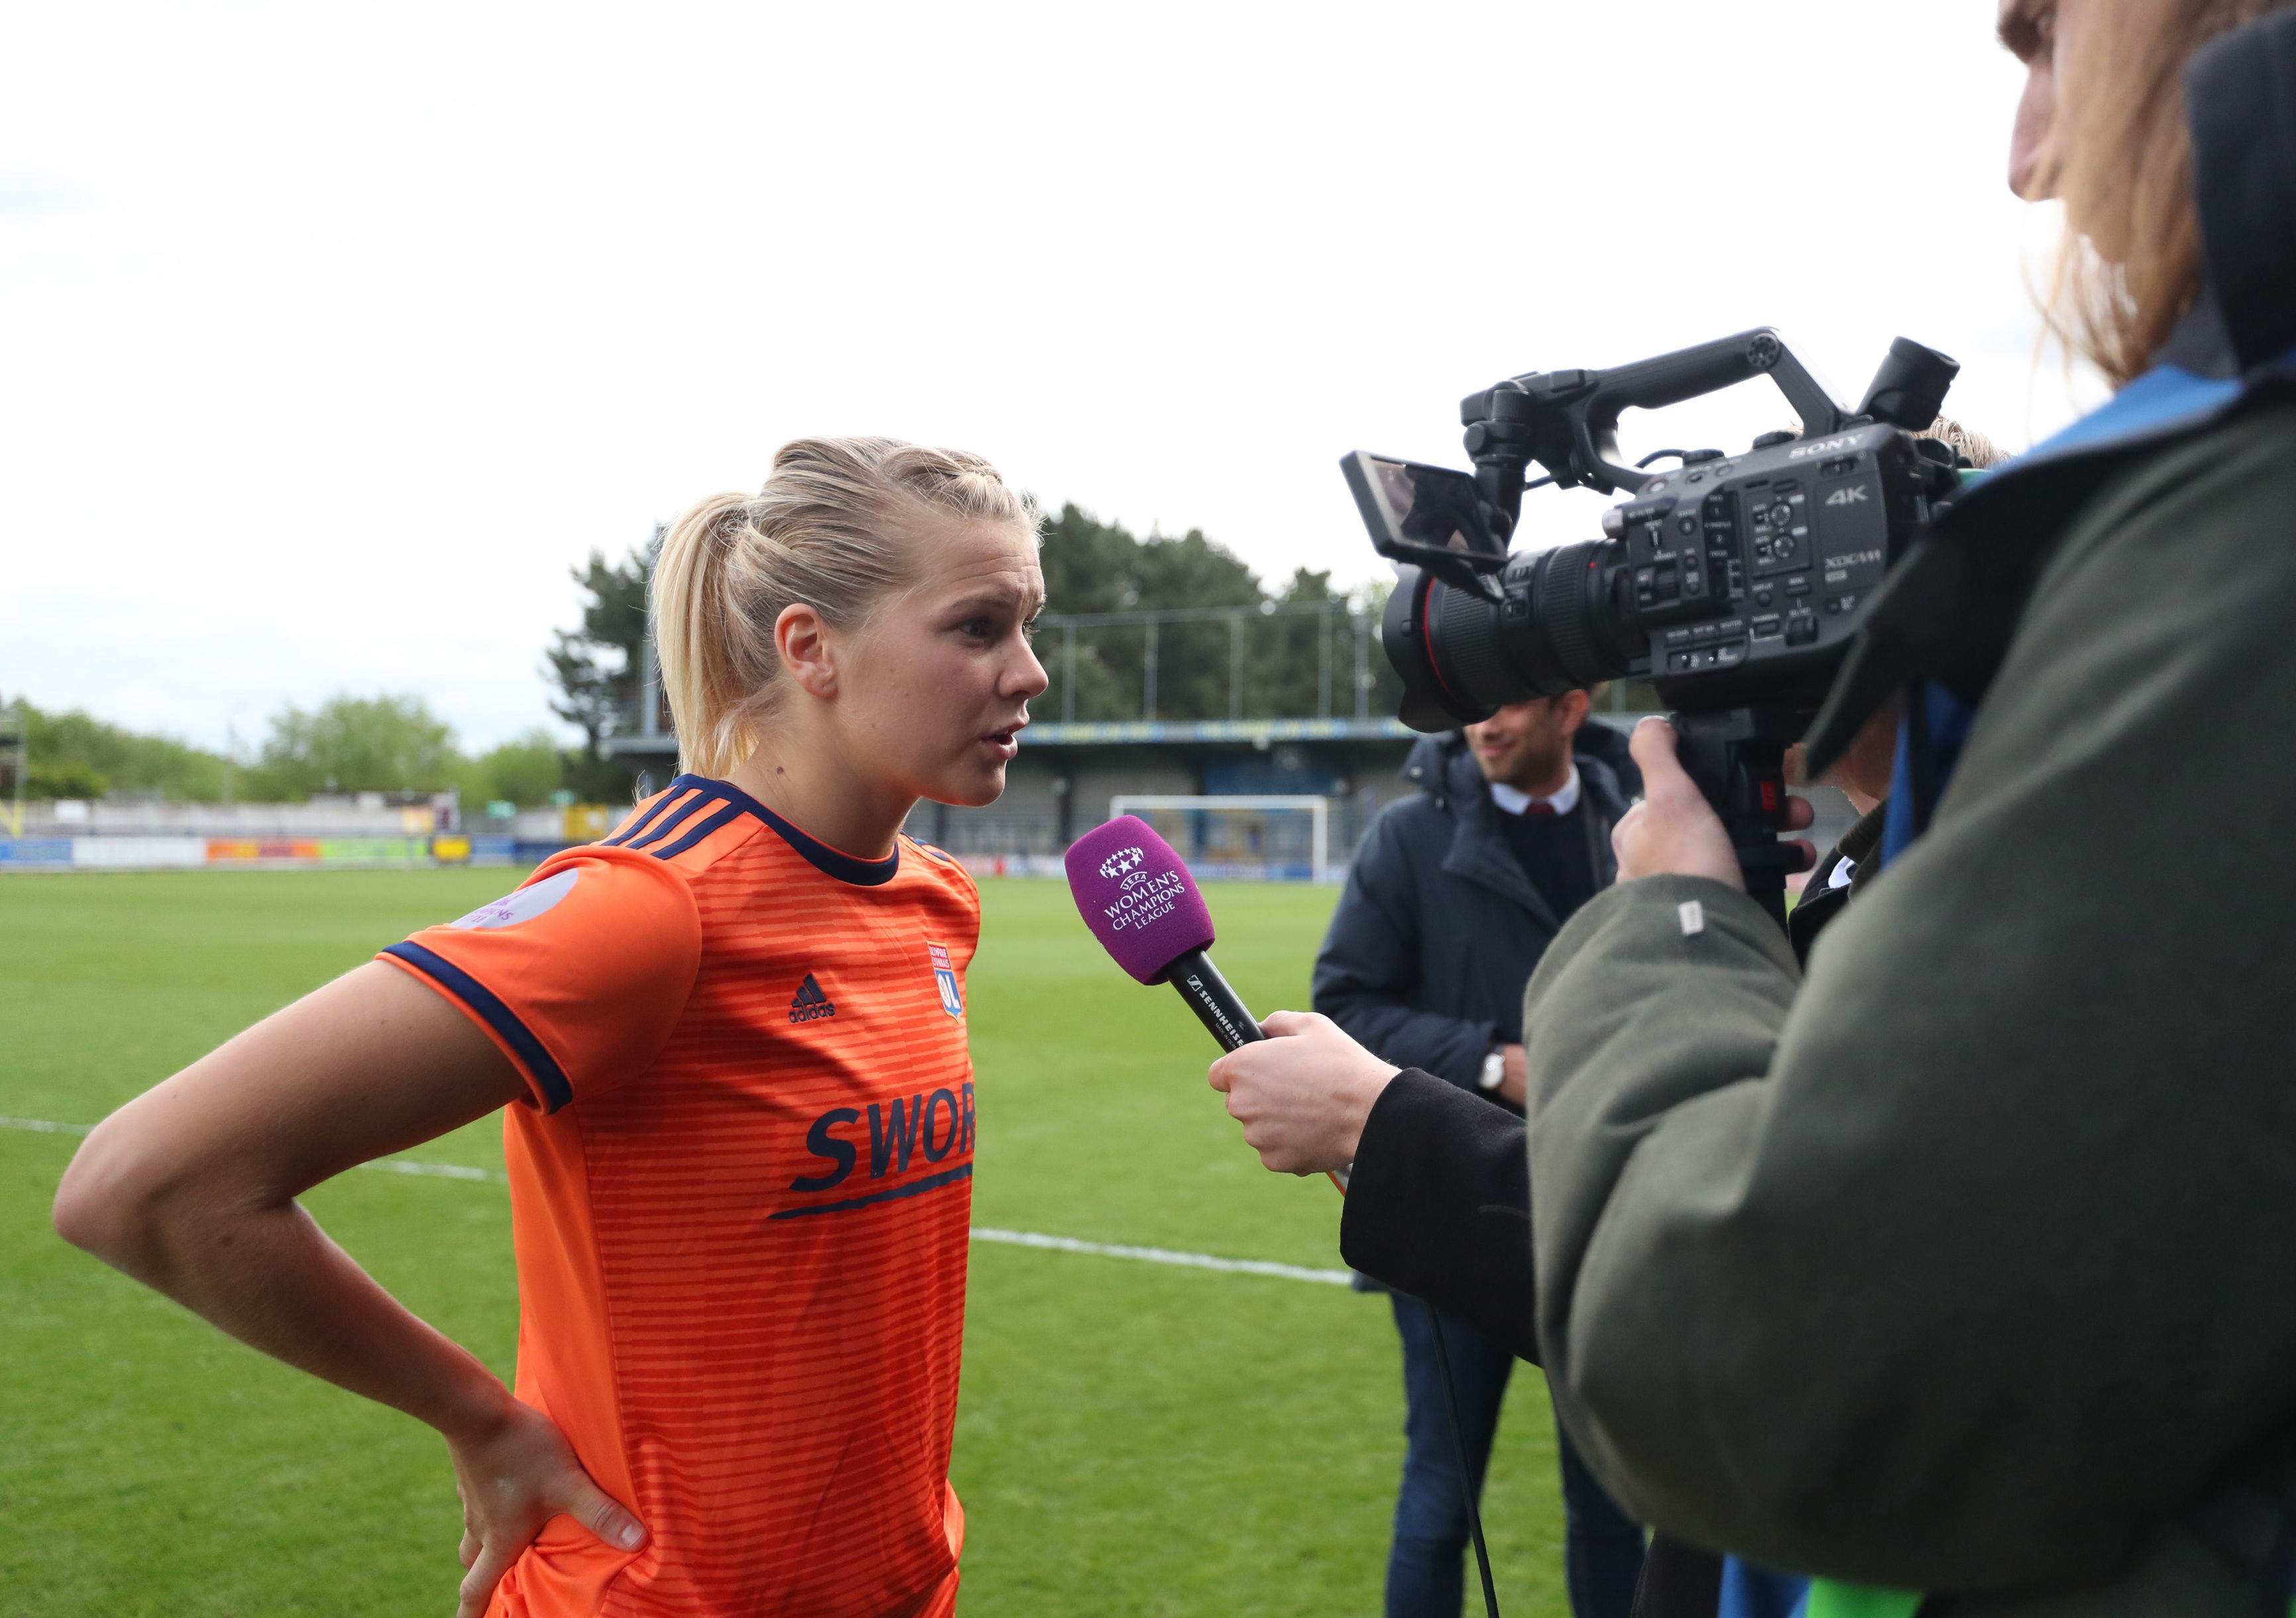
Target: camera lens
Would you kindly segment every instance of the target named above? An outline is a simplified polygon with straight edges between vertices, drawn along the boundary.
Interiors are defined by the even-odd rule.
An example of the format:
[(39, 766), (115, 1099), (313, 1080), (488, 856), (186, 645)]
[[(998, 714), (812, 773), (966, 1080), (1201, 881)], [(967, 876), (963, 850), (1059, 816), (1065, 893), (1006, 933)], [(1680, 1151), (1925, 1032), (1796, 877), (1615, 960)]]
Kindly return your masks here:
[(1614, 594), (1625, 548), (1612, 541), (1587, 541), (1515, 555), (1499, 576), (1500, 602), (1454, 586), (1412, 567), (1402, 568), (1382, 625), (1382, 646), (1406, 688), (1400, 717), (1416, 730), (1433, 731), (1486, 719), (1499, 707), (1615, 678), (1628, 672), (1630, 660), (1647, 652), (1644, 637), (1619, 625)]

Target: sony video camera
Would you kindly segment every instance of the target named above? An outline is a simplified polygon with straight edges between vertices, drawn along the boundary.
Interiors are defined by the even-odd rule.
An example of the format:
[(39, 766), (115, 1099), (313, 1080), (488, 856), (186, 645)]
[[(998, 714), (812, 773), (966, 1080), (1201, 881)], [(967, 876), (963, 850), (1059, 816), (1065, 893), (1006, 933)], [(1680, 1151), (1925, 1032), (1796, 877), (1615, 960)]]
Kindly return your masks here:
[[(1423, 732), (1483, 719), (1502, 705), (1619, 678), (1648, 679), (1675, 714), (1686, 764), (1731, 828), (1750, 880), (1782, 907), (1785, 855), (1775, 846), (1784, 812), (1781, 760), (1822, 700), (1873, 590), (1958, 482), (1950, 449), (1913, 434), (1933, 423), (1958, 363), (1905, 338), (1897, 340), (1857, 412), (1844, 413), (1770, 329), (1762, 328), (1619, 368), (1525, 374), (1465, 399), (1461, 407), (1474, 474), (1354, 452), (1341, 464), (1377, 551), (1399, 565), (1381, 630), (1383, 647), (1406, 687), (1399, 718)], [(1616, 464), (1615, 430), (1622, 409), (1662, 407), (1767, 374), (1800, 417), (1802, 431), (1764, 433), (1745, 454), (1660, 451), (1635, 468)], [(1510, 555), (1522, 492), (1546, 483), (1630, 496), (1603, 515), (1604, 538)], [(1679, 458), (1673, 469), (1645, 470), (1663, 455)], [(1548, 475), (1526, 484), (1533, 461)]]

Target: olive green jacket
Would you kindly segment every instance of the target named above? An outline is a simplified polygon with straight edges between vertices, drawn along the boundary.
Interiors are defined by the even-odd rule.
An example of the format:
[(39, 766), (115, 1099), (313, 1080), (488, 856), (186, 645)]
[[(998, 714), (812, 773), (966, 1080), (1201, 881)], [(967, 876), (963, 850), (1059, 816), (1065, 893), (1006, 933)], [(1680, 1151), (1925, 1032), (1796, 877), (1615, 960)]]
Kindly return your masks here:
[(1523, 1017), (1533, 1088), (1529, 1138), (1539, 1341), (1562, 1420), (1603, 1482), (1632, 1514), (1696, 1543), (1831, 1578), (1948, 1594), (1924, 1611), (1961, 1615), (2241, 1613), (2237, 1573), (2190, 1515), (2232, 1475), (2291, 1499), (2296, 1491), (2296, 404), (2267, 402), (2119, 472), (2037, 555), (2030, 595), (1932, 825), (1817, 940), (1804, 980), (1776, 924), (1737, 890), (1699, 878), (1646, 878), (1603, 892), (1565, 926), (1529, 982)]

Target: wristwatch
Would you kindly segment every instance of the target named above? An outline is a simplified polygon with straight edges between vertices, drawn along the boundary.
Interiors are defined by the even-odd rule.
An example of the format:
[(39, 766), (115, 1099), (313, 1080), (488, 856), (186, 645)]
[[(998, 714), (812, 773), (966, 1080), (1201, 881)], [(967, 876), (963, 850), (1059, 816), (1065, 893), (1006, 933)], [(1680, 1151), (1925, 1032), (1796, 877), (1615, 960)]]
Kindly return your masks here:
[(1505, 1056), (1502, 1048), (1494, 1046), (1487, 1054), (1477, 1083), (1478, 1089), (1484, 1092), (1493, 1092), (1498, 1090), (1504, 1081), (1505, 1066)]

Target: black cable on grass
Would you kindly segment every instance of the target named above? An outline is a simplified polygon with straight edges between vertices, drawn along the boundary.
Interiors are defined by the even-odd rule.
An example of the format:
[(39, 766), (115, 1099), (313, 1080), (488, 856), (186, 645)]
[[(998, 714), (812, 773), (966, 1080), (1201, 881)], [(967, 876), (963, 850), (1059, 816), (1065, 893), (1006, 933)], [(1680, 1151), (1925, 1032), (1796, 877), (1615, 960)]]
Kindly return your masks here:
[(1463, 1501), (1466, 1510), (1488, 1618), (1499, 1618), (1496, 1592), (1477, 1503), (1475, 1481), (1471, 1474), (1459, 1420), (1447, 1343), (1437, 1310), (1423, 1300), (1420, 1301), (1428, 1318), (1460, 1478)]

